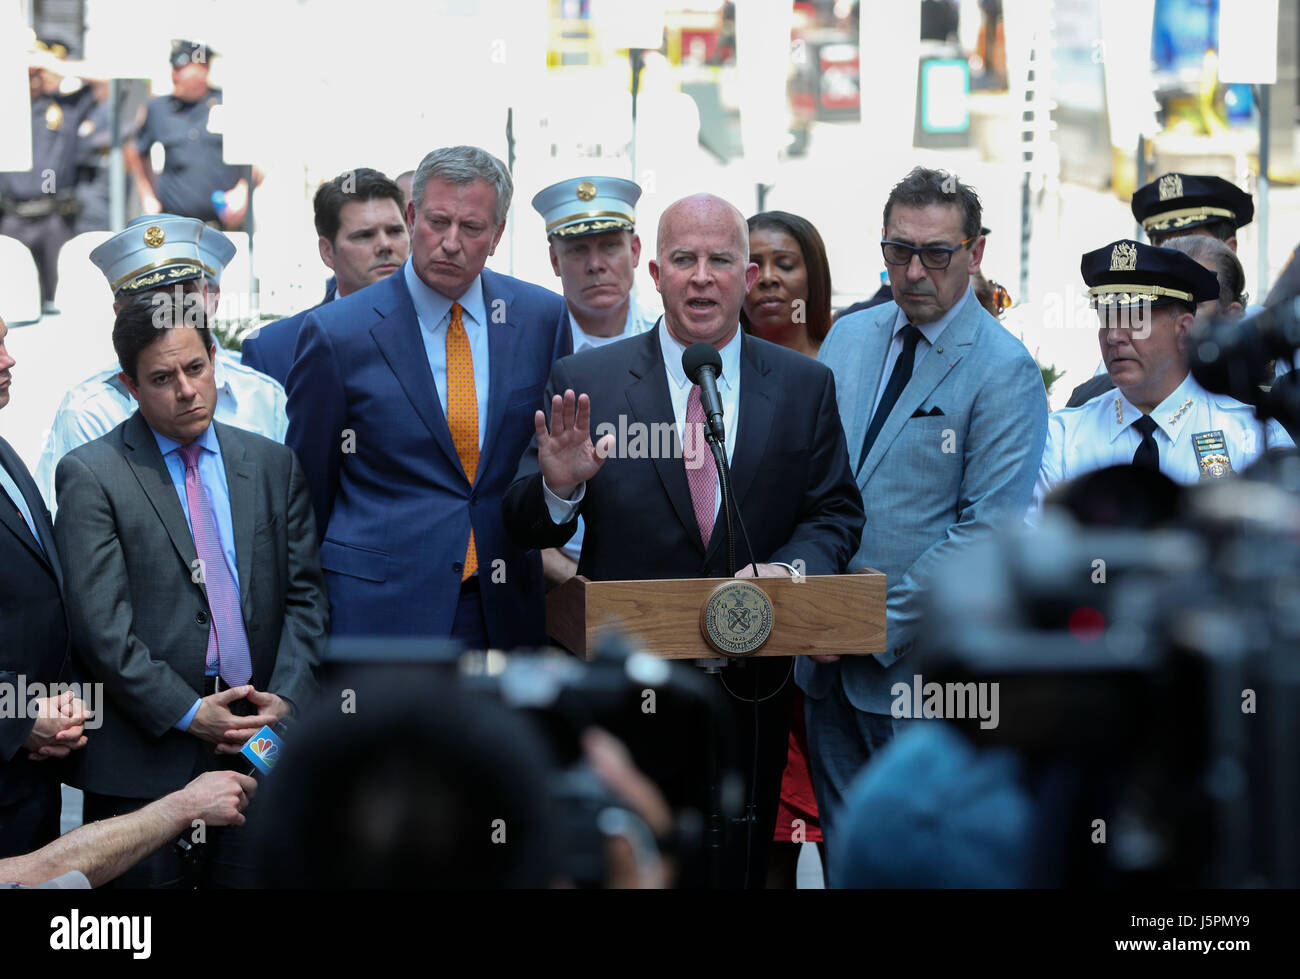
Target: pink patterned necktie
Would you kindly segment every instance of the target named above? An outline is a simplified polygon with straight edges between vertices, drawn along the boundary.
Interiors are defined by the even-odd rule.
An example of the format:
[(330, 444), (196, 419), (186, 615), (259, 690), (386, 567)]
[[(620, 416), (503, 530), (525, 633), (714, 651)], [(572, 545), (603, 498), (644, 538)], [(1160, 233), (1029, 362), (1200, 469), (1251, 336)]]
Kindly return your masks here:
[(180, 447), (179, 453), (185, 465), (185, 486), (193, 537), (207, 593), (210, 615), (210, 629), (206, 660), (208, 672), (217, 664), (220, 677), (230, 687), (244, 685), (251, 677), (251, 658), (241, 609), (239, 592), (225, 558), (219, 533), (198, 469), (198, 461), (202, 448), (197, 442)]
[[(714, 526), (715, 515), (717, 472), (710, 455), (705, 457), (702, 464), (695, 468), (687, 467), (687, 477), (695, 513), (703, 543), (707, 549)], [(705, 414), (701, 402), (699, 386), (692, 386), (687, 402), (686, 425), (688, 431), (694, 426), (698, 426), (693, 433), (694, 444), (702, 447), (706, 444), (704, 438)]]

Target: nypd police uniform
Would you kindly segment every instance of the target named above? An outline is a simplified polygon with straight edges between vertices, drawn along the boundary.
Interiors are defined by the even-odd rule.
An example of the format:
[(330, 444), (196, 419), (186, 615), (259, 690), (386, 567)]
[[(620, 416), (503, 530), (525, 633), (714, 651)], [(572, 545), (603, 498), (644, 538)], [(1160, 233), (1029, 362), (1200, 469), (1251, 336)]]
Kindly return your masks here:
[[(161, 144), (165, 152), (165, 164), (157, 177), (155, 191), (163, 211), (209, 222), (219, 222), (219, 216), (212, 199), (213, 192), (230, 190), (243, 178), (248, 179), (248, 168), (228, 165), (223, 160), (223, 136), (208, 129), (210, 109), (222, 102), (222, 90), (210, 88), (205, 96), (196, 102), (186, 102), (173, 95), (155, 97), (148, 102), (135, 136), (136, 149), (142, 157), (147, 156), (155, 143)], [(215, 56), (208, 48), (178, 40), (172, 45), (171, 63), (174, 68), (184, 67), (199, 50), (206, 59)]]
[[(1188, 372), (1178, 386), (1147, 417), (1118, 389), (1107, 391), (1076, 407), (1068, 407), (1052, 413), (1034, 499), (1035, 511), (1053, 488), (1073, 478), (1108, 466), (1130, 464), (1152, 466), (1182, 485), (1230, 475), (1246, 468), (1267, 450), (1294, 447), (1292, 439), (1276, 421), (1260, 422), (1250, 406), (1224, 395), (1210, 394)], [(1183, 253), (1123, 239), (1083, 256), (1081, 267), (1094, 305), (1116, 307), (1181, 303), (1189, 306), (1218, 296), (1217, 277)]]
[[(613, 231), (635, 231), (635, 206), (642, 193), (640, 186), (633, 181), (607, 176), (574, 177), (551, 185), (536, 193), (531, 203), (545, 221), (548, 240), (565, 240)], [(569, 315), (573, 352), (603, 346), (646, 331), (657, 325), (658, 315), (643, 307), (633, 293), (629, 298), (628, 310), (623, 332), (609, 337), (594, 336), (584, 332), (570, 310)], [(585, 528), (580, 516), (576, 532), (561, 550), (576, 562), (580, 554)]]

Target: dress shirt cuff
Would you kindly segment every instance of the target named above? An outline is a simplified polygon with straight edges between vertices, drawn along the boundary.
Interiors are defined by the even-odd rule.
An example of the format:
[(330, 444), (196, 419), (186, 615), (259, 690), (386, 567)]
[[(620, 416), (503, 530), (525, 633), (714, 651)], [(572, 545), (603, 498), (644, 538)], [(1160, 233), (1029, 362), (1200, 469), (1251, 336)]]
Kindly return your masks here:
[(175, 729), (185, 732), (187, 732), (195, 716), (201, 705), (202, 697), (195, 700), (194, 704), (187, 712), (174, 726)]
[(565, 524), (573, 520), (578, 510), (579, 505), (585, 497), (585, 482), (580, 484), (573, 497), (569, 500), (565, 500), (556, 495), (546, 484), (543, 478), (543, 491), (549, 515), (551, 519), (557, 526)]
[(783, 568), (789, 571), (791, 577), (796, 578), (800, 577), (799, 571), (793, 566), (784, 562), (776, 561), (772, 561), (767, 563)]

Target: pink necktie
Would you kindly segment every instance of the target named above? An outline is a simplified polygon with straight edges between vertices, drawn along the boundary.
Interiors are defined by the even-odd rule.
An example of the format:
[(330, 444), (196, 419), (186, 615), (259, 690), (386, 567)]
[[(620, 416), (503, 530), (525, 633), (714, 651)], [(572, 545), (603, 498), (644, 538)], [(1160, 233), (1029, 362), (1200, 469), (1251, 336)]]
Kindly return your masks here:
[(198, 469), (198, 461), (202, 448), (197, 442), (179, 448), (185, 467), (185, 486), (193, 537), (203, 573), (210, 611), (210, 629), (206, 660), (208, 671), (216, 664), (222, 679), (228, 686), (235, 687), (247, 683), (251, 677), (251, 658), (241, 610), (239, 592), (225, 558), (219, 533)]
[[(717, 472), (710, 455), (704, 457), (703, 464), (693, 469), (687, 466), (687, 477), (694, 509), (702, 540), (707, 549), (715, 521), (715, 501), (717, 478)], [(699, 386), (693, 386), (688, 397), (686, 417), (686, 429), (696, 428), (688, 437), (695, 440), (693, 444), (702, 447), (706, 445), (704, 437), (705, 414), (701, 403)]]

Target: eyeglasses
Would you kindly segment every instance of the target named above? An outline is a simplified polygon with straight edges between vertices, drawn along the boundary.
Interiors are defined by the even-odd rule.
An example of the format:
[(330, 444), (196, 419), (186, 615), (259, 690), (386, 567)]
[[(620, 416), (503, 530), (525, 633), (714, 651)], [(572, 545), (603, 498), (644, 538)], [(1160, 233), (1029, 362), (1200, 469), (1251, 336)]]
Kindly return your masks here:
[(1008, 290), (1002, 285), (996, 282), (991, 282), (993, 289), (992, 293), (994, 306), (1000, 311), (1004, 311), (1012, 306), (1013, 302)]
[(881, 242), (882, 252), (885, 261), (890, 265), (903, 266), (910, 264), (913, 255), (920, 255), (921, 263), (925, 268), (933, 270), (943, 270), (948, 268), (954, 253), (968, 246), (978, 236), (973, 236), (961, 242), (958, 247), (950, 248), (935, 246), (914, 247), (903, 243), (885, 240)]

